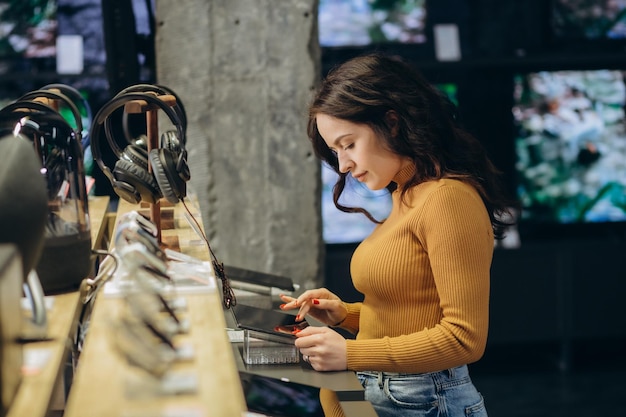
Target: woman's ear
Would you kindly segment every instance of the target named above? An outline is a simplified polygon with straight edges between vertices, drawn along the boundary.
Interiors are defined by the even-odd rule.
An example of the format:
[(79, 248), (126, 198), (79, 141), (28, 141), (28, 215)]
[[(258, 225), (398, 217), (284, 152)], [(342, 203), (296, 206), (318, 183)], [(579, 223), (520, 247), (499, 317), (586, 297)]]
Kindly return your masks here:
[(389, 110), (385, 115), (385, 122), (391, 133), (392, 137), (396, 137), (398, 133), (399, 127), (399, 117), (397, 113), (393, 110)]

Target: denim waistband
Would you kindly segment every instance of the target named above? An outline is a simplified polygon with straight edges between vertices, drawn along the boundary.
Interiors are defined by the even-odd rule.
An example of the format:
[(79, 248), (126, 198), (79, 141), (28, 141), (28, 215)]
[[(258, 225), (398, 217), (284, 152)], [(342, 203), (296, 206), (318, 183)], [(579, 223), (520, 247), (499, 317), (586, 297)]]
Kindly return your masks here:
[(393, 372), (371, 371), (361, 371), (355, 372), (359, 375), (374, 377), (379, 379), (392, 378), (401, 378), (430, 377), (440, 383), (443, 383), (455, 381), (469, 381), (469, 373), (467, 365), (462, 365), (457, 367), (426, 373), (399, 373)]

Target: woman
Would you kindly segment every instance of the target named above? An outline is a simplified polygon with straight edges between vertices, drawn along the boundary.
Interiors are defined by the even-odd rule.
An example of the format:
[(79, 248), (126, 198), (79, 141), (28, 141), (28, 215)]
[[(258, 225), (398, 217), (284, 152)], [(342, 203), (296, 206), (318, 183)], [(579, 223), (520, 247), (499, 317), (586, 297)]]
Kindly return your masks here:
[(365, 297), (362, 303), (345, 303), (325, 288), (307, 290), (296, 298), (282, 296), (284, 310), (299, 308), (299, 318), (309, 315), (332, 327), (339, 327), (357, 335), (349, 340), (331, 328), (311, 326), (297, 333), (296, 345), (313, 368), (320, 371), (355, 370), (365, 389), (365, 398), (372, 403), (379, 416), (487, 416), (483, 399), (470, 380), (467, 365), (482, 357), (487, 339), (490, 268), (495, 238), (502, 238), (505, 225), (501, 220), (510, 204), (502, 192), (496, 169), (489, 160), (479, 142), (458, 126), (453, 105), (412, 67), (396, 58), (373, 54), (349, 60), (328, 75), (310, 106), (308, 134), (316, 154), (340, 175), (334, 190), (334, 200), (339, 210), (364, 213), (374, 220), (364, 209), (341, 206), (339, 198), (349, 175), (373, 190), (388, 188), (392, 193), (392, 211), (356, 249), (351, 260), (351, 274), (354, 286)]

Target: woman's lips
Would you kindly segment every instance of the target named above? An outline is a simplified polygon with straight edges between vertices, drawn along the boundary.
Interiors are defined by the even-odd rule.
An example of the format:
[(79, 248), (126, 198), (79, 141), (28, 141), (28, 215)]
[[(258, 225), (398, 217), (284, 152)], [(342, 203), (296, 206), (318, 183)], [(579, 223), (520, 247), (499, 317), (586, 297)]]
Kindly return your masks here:
[(361, 182), (363, 181), (366, 175), (366, 172), (355, 175), (353, 175), (354, 179)]

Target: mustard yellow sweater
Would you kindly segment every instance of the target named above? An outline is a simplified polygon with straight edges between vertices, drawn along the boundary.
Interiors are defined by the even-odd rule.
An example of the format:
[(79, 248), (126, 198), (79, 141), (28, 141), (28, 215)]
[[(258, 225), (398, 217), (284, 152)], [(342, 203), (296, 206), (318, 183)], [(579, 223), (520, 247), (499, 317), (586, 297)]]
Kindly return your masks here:
[(351, 273), (355, 288), (364, 295), (363, 303), (346, 303), (348, 315), (340, 326), (357, 334), (355, 340), (347, 340), (348, 369), (410, 373), (432, 372), (474, 362), (483, 355), (487, 337), (488, 321), (490, 269), (494, 244), (493, 231), (487, 211), (478, 193), (472, 186), (457, 180), (445, 179), (423, 183), (410, 190), (404, 203), (400, 201), (400, 189), (411, 173), (412, 167), (400, 172), (394, 180), (400, 185), (392, 196), (392, 210), (388, 218), (373, 231), (356, 249), (351, 260)]

